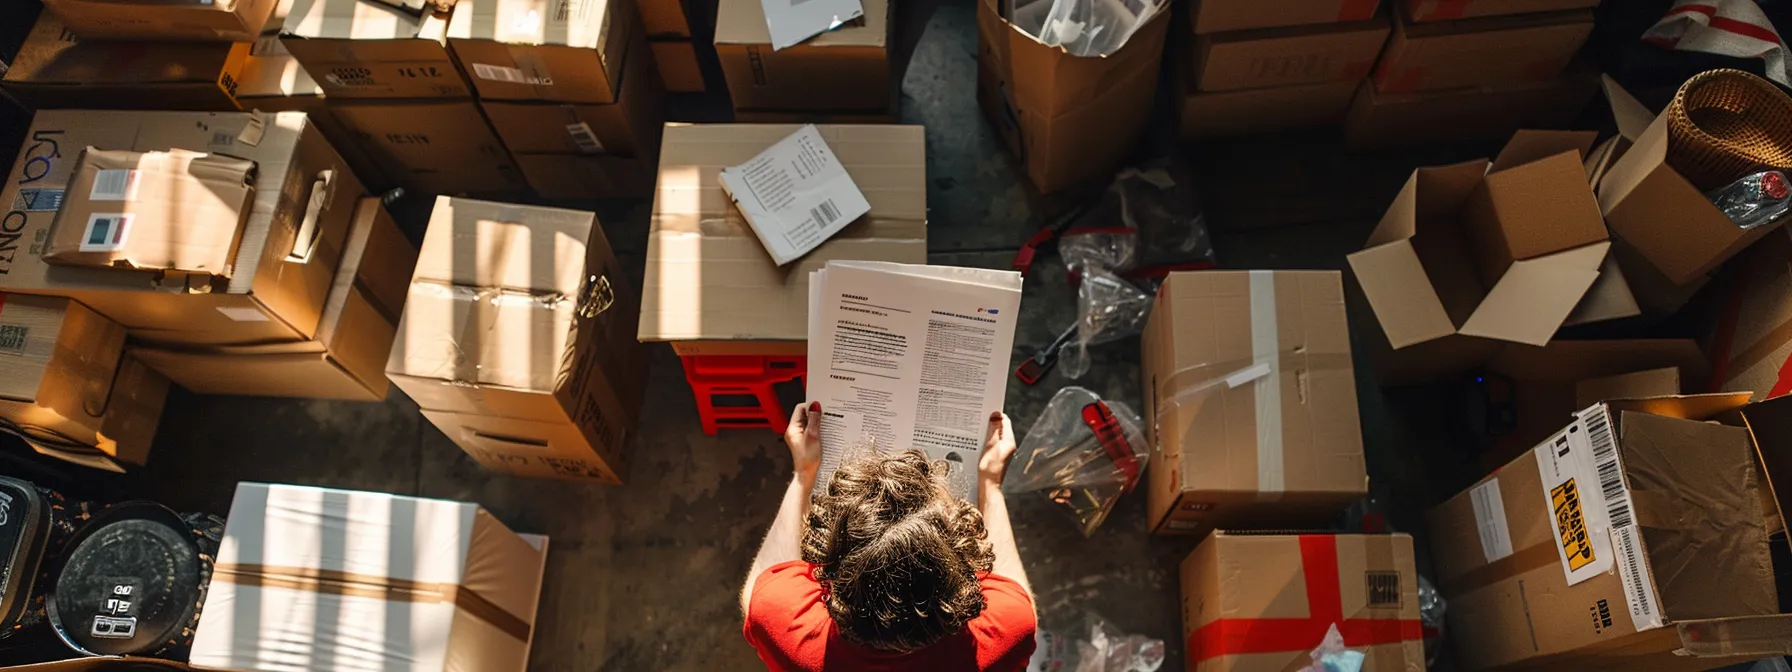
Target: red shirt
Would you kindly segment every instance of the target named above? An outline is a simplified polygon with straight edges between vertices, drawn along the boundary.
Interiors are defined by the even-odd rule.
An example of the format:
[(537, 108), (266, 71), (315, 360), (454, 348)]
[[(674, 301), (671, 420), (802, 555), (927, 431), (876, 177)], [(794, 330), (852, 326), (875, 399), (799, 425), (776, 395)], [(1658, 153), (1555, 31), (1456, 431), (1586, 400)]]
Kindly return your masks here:
[(756, 579), (744, 629), (745, 636), (771, 672), (818, 672), (824, 670), (921, 670), (928, 672), (987, 671), (995, 672), (1024, 671), (1035, 648), (1036, 619), (1032, 600), (1018, 582), (998, 575), (986, 575), (980, 582), (985, 601), (984, 610), (967, 624), (966, 630), (920, 650), (898, 654), (879, 652), (856, 645), (839, 636), (823, 601), (821, 586), (811, 577), (812, 566), (799, 560), (774, 565)]

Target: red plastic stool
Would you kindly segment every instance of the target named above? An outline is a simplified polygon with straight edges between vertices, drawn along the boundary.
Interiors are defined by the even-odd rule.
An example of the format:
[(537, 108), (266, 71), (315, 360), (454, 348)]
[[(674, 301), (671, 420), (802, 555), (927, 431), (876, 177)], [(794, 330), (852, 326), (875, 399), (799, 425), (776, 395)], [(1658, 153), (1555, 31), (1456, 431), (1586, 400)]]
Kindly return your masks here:
[(693, 389), (703, 431), (707, 435), (715, 435), (721, 427), (735, 428), (764, 427), (781, 434), (789, 418), (774, 389), (775, 384), (801, 379), (806, 376), (806, 356), (693, 355), (681, 357), (687, 380)]

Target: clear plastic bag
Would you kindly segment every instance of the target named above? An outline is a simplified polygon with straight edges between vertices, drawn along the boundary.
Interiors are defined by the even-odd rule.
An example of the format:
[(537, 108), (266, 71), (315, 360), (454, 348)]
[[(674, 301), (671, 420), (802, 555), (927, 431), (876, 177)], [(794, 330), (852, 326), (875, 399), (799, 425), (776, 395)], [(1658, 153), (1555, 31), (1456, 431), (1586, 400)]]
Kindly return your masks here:
[(1062, 47), (1070, 55), (1082, 57), (1095, 57), (1113, 54), (1123, 47), (1135, 31), (1158, 13), (1165, 3), (1161, 0), (1136, 1), (1118, 0), (1036, 0), (1028, 3), (1016, 3), (1011, 20), (1014, 25), (1048, 46)]
[(1424, 644), (1427, 666), (1435, 665), (1442, 650), (1445, 639), (1445, 616), (1448, 605), (1439, 592), (1422, 574), (1418, 579), (1418, 600), (1421, 623), (1424, 629)]
[(1036, 637), (1037, 647), (1027, 669), (1028, 672), (1156, 672), (1163, 664), (1165, 657), (1165, 645), (1163, 641), (1121, 631), (1111, 623), (1094, 614), (1084, 614), (1084, 625), (1088, 634), (1088, 639), (1070, 639), (1045, 630), (1039, 630)]
[(1792, 208), (1792, 195), (1786, 174), (1776, 170), (1769, 170), (1749, 175), (1707, 194), (1707, 198), (1734, 223), (1741, 229), (1748, 230), (1776, 221)]
[(1110, 513), (1119, 498), (1138, 484), (1147, 460), (1147, 445), (1144, 440), (1142, 422), (1136, 412), (1120, 402), (1106, 401), (1090, 390), (1070, 385), (1054, 395), (1037, 421), (1029, 428), (1009, 466), (1002, 488), (1007, 493), (1039, 492), (1064, 506), (1085, 536), (1091, 535)]
[(1062, 374), (1072, 379), (1079, 378), (1090, 370), (1089, 346), (1118, 340), (1140, 334), (1149, 318), (1153, 297), (1122, 278), (1107, 272), (1094, 272), (1085, 275), (1078, 289), (1078, 326), (1076, 339), (1061, 352), (1059, 364)]

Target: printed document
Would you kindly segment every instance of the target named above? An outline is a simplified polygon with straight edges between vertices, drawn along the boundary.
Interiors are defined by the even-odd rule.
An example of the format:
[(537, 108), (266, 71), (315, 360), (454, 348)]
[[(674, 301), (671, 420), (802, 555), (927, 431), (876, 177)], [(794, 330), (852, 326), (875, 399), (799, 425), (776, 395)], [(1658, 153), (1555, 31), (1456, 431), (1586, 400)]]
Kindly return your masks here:
[(743, 164), (722, 169), (720, 177), (721, 186), (734, 202), (777, 265), (782, 266), (803, 256), (852, 222), (869, 212), (870, 205), (813, 124), (808, 124)]
[(760, 0), (774, 51), (794, 46), (819, 34), (833, 30), (864, 15), (861, 0)]

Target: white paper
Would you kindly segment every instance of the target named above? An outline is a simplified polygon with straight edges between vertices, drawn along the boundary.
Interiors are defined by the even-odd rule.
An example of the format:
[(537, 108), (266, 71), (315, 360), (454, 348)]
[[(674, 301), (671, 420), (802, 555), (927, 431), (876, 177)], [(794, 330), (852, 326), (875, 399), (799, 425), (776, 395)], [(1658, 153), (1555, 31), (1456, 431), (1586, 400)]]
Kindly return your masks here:
[(801, 257), (871, 209), (870, 205), (815, 127), (810, 123), (743, 164), (722, 169), (720, 184), (735, 203), (775, 262), (781, 266)]
[(976, 467), (985, 441), (990, 415), (1003, 407), (1021, 292), (1021, 276), (1014, 272), (869, 262), (833, 262), (810, 276), (808, 399), (822, 404), (822, 463), (816, 489), (822, 490), (840, 462), (868, 448), (888, 452), (914, 448), (952, 465), (951, 484), (954, 494), (976, 501)]
[(860, 0), (761, 0), (772, 44), (774, 51), (791, 47), (814, 36), (837, 28), (845, 23), (863, 17), (863, 8)]

